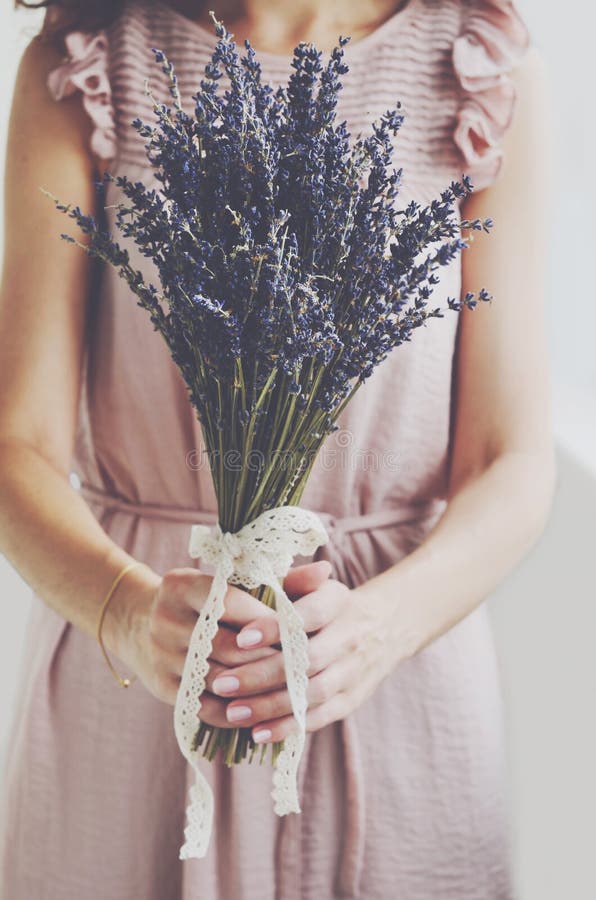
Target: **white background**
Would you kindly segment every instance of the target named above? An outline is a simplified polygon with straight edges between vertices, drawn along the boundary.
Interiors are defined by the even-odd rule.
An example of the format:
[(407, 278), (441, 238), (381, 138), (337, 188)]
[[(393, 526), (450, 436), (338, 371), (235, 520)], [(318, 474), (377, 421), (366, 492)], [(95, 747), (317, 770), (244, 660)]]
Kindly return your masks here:
[[(596, 19), (591, 5), (578, 0), (546, 5), (543, 0), (526, 0), (519, 6), (549, 65), (558, 156), (556, 183), (544, 187), (556, 195), (556, 217), (550, 262), (549, 314), (554, 381), (555, 420), (559, 447), (559, 485), (551, 523), (537, 548), (490, 600), (502, 669), (507, 702), (512, 798), (520, 900), (590, 900), (596, 897), (596, 870), (593, 866), (596, 798), (596, 731), (594, 719), (596, 668), (594, 649), (595, 616), (594, 511), (596, 504), (596, 355), (594, 348), (596, 321), (592, 266), (596, 245), (594, 170), (595, 127), (593, 93), (594, 33)], [(13, 704), (15, 674), (28, 606), (28, 588), (0, 556), (0, 748), (6, 737), (7, 723)], [(0, 152), (2, 156), (12, 87), (19, 56), (39, 17), (33, 13), (16, 15), (5, 2), (0, 13)]]

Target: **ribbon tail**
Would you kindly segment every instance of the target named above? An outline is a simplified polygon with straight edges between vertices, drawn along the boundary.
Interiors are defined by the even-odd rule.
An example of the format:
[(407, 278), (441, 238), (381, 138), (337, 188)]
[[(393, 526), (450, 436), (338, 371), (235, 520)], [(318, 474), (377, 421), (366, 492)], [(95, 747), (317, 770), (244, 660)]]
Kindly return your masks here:
[(210, 591), (200, 613), (192, 633), (174, 709), (174, 724), (176, 737), (181, 751), (194, 770), (195, 782), (189, 793), (189, 804), (187, 808), (187, 825), (184, 830), (185, 842), (180, 850), (179, 859), (202, 858), (206, 855), (211, 835), (214, 807), (213, 795), (209, 783), (198, 766), (199, 750), (193, 750), (193, 743), (199, 724), (197, 714), (201, 706), (200, 697), (205, 687), (209, 665), (208, 661), (220, 619), (224, 611), (224, 600), (227, 589), (227, 572), (220, 566), (214, 575)]
[(276, 579), (272, 578), (269, 583), (275, 593), (287, 687), (296, 724), (296, 729), (284, 741), (283, 747), (277, 758), (273, 778), (273, 786), (272, 795), (275, 813), (282, 816), (292, 812), (300, 813), (298, 786), (298, 769), (305, 741), (307, 700), (308, 671), (308, 638), (305, 632), (302, 619)]

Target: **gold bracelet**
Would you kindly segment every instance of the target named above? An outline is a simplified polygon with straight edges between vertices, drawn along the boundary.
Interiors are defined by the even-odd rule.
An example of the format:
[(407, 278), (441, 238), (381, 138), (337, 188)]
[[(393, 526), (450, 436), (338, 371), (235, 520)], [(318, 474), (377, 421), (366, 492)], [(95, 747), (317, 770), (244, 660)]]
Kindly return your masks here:
[(135, 561), (125, 566), (115, 578), (103, 602), (100, 612), (97, 628), (97, 639), (107, 664), (114, 677), (122, 688), (127, 688), (136, 680), (136, 676), (131, 679), (127, 678), (122, 678), (115, 669), (108, 655), (104, 645), (101, 633), (106, 611), (118, 585), (124, 576), (131, 570), (137, 566), (141, 565), (140, 561)]

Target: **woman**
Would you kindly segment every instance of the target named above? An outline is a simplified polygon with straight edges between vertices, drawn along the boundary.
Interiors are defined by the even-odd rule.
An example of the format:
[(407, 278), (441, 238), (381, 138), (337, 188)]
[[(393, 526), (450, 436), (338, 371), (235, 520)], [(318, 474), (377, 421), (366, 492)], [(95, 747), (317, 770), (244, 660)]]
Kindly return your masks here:
[[(286, 81), (292, 47), (304, 38), (328, 52), (341, 34), (351, 34), (340, 111), (353, 134), (400, 98), (406, 116), (397, 147), (404, 178), (400, 201), (428, 201), (465, 171), (477, 189), (461, 206), (465, 218), (494, 217), (497, 226), (446, 269), (436, 290), (441, 298), (487, 285), (496, 302), (422, 330), (382, 364), (342, 416), (339, 438), (330, 438), (302, 502), (330, 517), (331, 540), (318, 562), (295, 568), (285, 581), (304, 617), (310, 648), (308, 736), (301, 768), (301, 814), (278, 818), (271, 809), (269, 767), (203, 764), (215, 794), (215, 829), (207, 859), (179, 862), (188, 773), (172, 733), (172, 709), (190, 632), (211, 579), (188, 564), (188, 526), (216, 509), (208, 470), (194, 464), (203, 445), (185, 388), (162, 340), (112, 271), (98, 271), (57, 237), (63, 225), (37, 186), (92, 209), (94, 175), (105, 168), (150, 180), (143, 149), (128, 122), (151, 116), (143, 79), (163, 93), (149, 49), (157, 45), (175, 63), (185, 99), (189, 101), (215, 41), (206, 4), (128, 0), (123, 3), (48, 3), (47, 41), (34, 40), (23, 57), (15, 93), (8, 148), (6, 253), (0, 326), (0, 348), (6, 363), (0, 389), (1, 548), (35, 591), (27, 660), (8, 758), (2, 843), (4, 897), (61, 900), (254, 900), (349, 897), (365, 900), (504, 900), (511, 897), (498, 673), (483, 599), (525, 554), (545, 526), (554, 483), (543, 309), (549, 158), (543, 63), (509, 0), (422, 0), (321, 3), (316, 0), (225, 0), (214, 10), (240, 42), (249, 35), (269, 81)], [(248, 725), (261, 742), (281, 740), (291, 725), (274, 617), (238, 588), (229, 590), (200, 716), (216, 726)], [(108, 652), (142, 683), (120, 692), (94, 641), (100, 607), (115, 580), (134, 559), (142, 563), (120, 579), (102, 631)], [(73, 469), (83, 483), (79, 492), (68, 483)]]

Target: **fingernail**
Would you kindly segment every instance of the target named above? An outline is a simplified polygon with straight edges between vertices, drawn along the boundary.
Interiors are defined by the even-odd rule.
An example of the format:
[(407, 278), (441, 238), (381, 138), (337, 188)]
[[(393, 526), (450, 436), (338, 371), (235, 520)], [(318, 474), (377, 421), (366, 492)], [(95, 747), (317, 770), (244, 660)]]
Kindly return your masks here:
[(213, 690), (219, 694), (226, 694), (237, 690), (240, 686), (239, 679), (233, 676), (224, 676), (215, 679), (213, 683)]
[(227, 719), (232, 722), (247, 719), (252, 715), (252, 709), (246, 706), (228, 706), (226, 712)]
[(257, 629), (247, 629), (240, 632), (237, 636), (237, 645), (242, 648), (251, 647), (261, 642), (263, 638), (263, 633)]
[(268, 729), (263, 729), (257, 731), (253, 733), (253, 740), (257, 743), (264, 742), (268, 740), (272, 737), (272, 732)]

